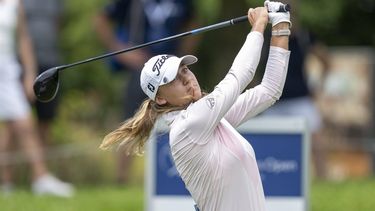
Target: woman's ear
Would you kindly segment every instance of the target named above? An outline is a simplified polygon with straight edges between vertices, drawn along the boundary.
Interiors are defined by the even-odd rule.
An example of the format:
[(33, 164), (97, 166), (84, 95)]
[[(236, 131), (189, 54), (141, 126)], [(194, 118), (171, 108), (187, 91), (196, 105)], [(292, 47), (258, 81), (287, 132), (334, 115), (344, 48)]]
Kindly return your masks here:
[(155, 101), (158, 105), (163, 105), (167, 103), (167, 100), (166, 99), (162, 97), (156, 96)]

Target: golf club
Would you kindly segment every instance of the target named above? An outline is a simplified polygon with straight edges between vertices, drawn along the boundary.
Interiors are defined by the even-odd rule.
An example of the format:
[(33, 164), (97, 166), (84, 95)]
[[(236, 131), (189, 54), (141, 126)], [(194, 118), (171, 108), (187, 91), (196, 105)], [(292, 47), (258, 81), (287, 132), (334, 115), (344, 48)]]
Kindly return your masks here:
[[(51, 68), (42, 73), (36, 78), (34, 82), (33, 89), (37, 99), (42, 102), (48, 102), (52, 100), (56, 96), (59, 86), (59, 73), (60, 71), (71, 67), (101, 59), (123, 53), (131, 51), (148, 46), (159, 43), (173, 40), (190, 35), (193, 35), (208, 31), (217, 29), (233, 25), (242, 22), (247, 21), (248, 19), (247, 15), (235, 18), (225, 21), (196, 29), (175, 35), (142, 44), (125, 49), (97, 56), (80, 61), (73, 63), (59, 66)], [(279, 12), (283, 12), (290, 11), (290, 6), (287, 4), (280, 6)]]

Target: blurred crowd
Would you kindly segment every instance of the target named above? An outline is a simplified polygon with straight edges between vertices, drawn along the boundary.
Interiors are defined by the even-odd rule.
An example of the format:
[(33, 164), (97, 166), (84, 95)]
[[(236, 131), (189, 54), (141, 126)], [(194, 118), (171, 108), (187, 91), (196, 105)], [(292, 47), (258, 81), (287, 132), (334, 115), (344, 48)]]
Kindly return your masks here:
[[(2, 64), (0, 68), (1, 79), (0, 80), (0, 109), (1, 133), (0, 138), (1, 166), (1, 189), (4, 193), (8, 194), (12, 192), (14, 187), (13, 182), (12, 167), (10, 164), (10, 149), (16, 146), (15, 140), (19, 142), (16, 144), (20, 146), (28, 159), (31, 166), (32, 174), (31, 178), (32, 182), (32, 191), (37, 195), (48, 194), (64, 197), (70, 197), (74, 194), (74, 189), (72, 185), (62, 181), (52, 174), (48, 169), (44, 156), (44, 148), (50, 140), (50, 124), (55, 115), (55, 109), (54, 105), (43, 105), (36, 102), (32, 87), (38, 70), (59, 63), (59, 53), (57, 47), (58, 39), (58, 20), (61, 13), (60, 8), (62, 8), (58, 0), (52, 1), (26, 0), (28, 1), (16, 0), (0, 0), (0, 59)], [(31, 107), (34, 102), (37, 112), (37, 121), (34, 120)]]
[[(371, 77), (373, 68), (373, 49), (353, 48), (349, 50), (325, 45), (310, 29), (302, 24), (298, 8), (301, 1), (288, 0), (283, 2), (293, 5), (291, 13), (293, 26), (289, 44), (291, 53), (287, 78), (282, 98), (262, 116), (301, 116), (306, 118), (311, 135), (313, 176), (322, 179), (335, 179), (350, 176), (365, 176), (371, 174), (372, 156), (369, 151), (364, 150), (366, 144), (364, 140), (369, 137), (373, 118)], [(0, 161), (1, 191), (7, 194), (11, 193), (15, 187), (13, 180), (12, 163), (9, 156), (19, 145), (31, 166), (31, 188), (34, 194), (50, 194), (63, 197), (70, 197), (74, 195), (73, 185), (60, 179), (49, 170), (44, 156), (46, 148), (53, 143), (51, 128), (57, 116), (62, 97), (58, 95), (51, 103), (41, 103), (36, 100), (32, 89), (33, 81), (37, 75), (51, 67), (61, 65), (63, 61), (59, 41), (62, 28), (61, 19), (64, 12), (63, 0), (0, 0)], [(102, 8), (98, 8), (91, 22), (97, 37), (106, 51), (115, 51), (180, 33), (204, 25), (199, 23), (193, 1), (185, 0), (142, 0), (114, 0), (106, 3)], [(122, 113), (118, 121), (131, 117), (145, 97), (139, 86), (139, 75), (144, 62), (152, 56), (162, 53), (174, 54), (181, 56), (185, 54), (196, 54), (198, 46), (203, 43), (200, 36), (194, 36), (170, 42), (162, 43), (128, 53), (118, 55), (106, 61), (107, 67), (115, 77), (119, 75), (124, 76), (124, 89), (118, 97), (122, 99)], [(128, 184), (130, 167), (133, 161), (132, 157), (115, 152), (117, 166), (114, 180), (119, 184)], [(342, 152), (359, 162), (349, 164)], [(262, 58), (266, 60), (268, 52), (263, 52)], [(349, 169), (357, 168), (355, 174)], [(270, 36), (269, 30), (264, 36)]]

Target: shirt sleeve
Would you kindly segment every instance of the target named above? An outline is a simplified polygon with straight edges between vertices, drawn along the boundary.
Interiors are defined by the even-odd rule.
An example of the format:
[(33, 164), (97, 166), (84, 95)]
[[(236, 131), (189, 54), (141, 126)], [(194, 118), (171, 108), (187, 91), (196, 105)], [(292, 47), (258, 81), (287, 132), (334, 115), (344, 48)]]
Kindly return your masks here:
[(287, 73), (290, 53), (291, 52), (282, 48), (276, 47), (271, 46), (267, 64), (264, 76), (261, 84), (251, 89), (247, 90), (239, 97), (235, 103), (228, 112), (224, 118), (234, 127), (236, 127), (263, 111), (275, 103), (281, 96)]
[(245, 42), (235, 59), (230, 70), (225, 77), (215, 88), (211, 93), (189, 106), (186, 114), (187, 128), (191, 129), (189, 135), (194, 136), (193, 139), (204, 143), (224, 116), (233, 105), (241, 93), (251, 81), (255, 73), (255, 71), (259, 62), (261, 50), (263, 42), (263, 34), (256, 32), (250, 32), (247, 37)]

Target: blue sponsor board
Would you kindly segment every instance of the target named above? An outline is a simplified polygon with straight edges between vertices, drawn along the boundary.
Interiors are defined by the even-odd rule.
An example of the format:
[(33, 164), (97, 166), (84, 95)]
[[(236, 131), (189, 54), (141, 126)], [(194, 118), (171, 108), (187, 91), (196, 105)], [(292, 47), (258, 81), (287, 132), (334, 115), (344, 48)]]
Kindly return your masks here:
[(156, 195), (190, 195), (186, 189), (184, 183), (180, 177), (174, 164), (172, 156), (170, 152), (169, 137), (169, 133), (158, 135), (156, 147), (156, 168), (154, 168), (156, 177)]
[(300, 134), (242, 134), (251, 144), (255, 150), (257, 161), (261, 176), (265, 194), (267, 196), (301, 196), (303, 193), (303, 152), (303, 146), (302, 141), (304, 137)]
[[(252, 132), (250, 133), (241, 133), (250, 143), (253, 147), (255, 151), (266, 197), (299, 197), (304, 195), (304, 169), (303, 140), (304, 138), (302, 133), (262, 133)], [(175, 195), (180, 196), (186, 196), (190, 195), (186, 189), (174, 165), (170, 152), (168, 132), (157, 136), (154, 160), (156, 167), (153, 174), (156, 175), (155, 182), (155, 194), (161, 196)]]

